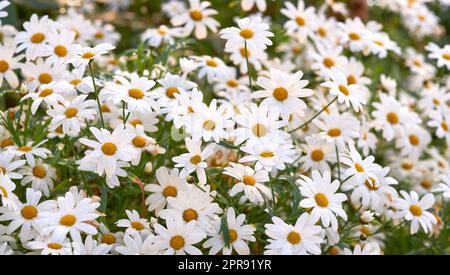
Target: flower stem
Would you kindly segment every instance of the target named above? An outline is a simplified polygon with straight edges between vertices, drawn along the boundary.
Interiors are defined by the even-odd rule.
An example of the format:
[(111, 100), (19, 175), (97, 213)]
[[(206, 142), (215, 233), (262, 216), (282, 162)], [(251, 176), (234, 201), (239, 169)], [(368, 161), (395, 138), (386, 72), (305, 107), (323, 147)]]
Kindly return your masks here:
[(250, 70), (250, 66), (248, 57), (248, 53), (247, 42), (244, 42), (245, 55), (246, 59), (247, 71), (247, 73), (249, 81), (249, 85), (252, 92), (254, 92), (253, 86), (252, 83), (251, 75)]
[(288, 133), (292, 133), (296, 131), (305, 127), (306, 126), (317, 117), (329, 107), (333, 103), (337, 100), (338, 97), (337, 96), (332, 100), (321, 110), (317, 113), (311, 118), (307, 121), (298, 127), (294, 129), (289, 131)]
[(105, 128), (105, 125), (102, 111), (97, 88), (93, 72), (91, 62), (88, 63), (88, 64), (92, 80), (95, 94), (97, 104), (99, 109), (100, 115), (101, 120), (102, 128)]
[(340, 162), (338, 148), (337, 143), (335, 143), (335, 147), (336, 155), (337, 165), (338, 175), (339, 183), (341, 180), (341, 175)]

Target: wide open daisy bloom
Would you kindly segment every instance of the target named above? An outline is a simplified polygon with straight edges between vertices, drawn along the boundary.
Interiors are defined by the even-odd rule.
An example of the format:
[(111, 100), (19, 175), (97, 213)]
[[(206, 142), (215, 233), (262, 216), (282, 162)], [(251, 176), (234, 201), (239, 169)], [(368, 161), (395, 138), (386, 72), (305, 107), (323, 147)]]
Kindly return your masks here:
[(15, 51), (16, 51), (15, 47), (5, 45), (0, 47), (0, 86), (2, 85), (4, 80), (12, 87), (10, 88), (15, 88), (19, 85), (19, 81), (17, 76), (14, 70), (19, 69), (19, 60), (23, 59), (23, 55), (14, 56)]
[(268, 38), (274, 35), (269, 31), (269, 25), (263, 22), (261, 17), (247, 17), (237, 21), (238, 27), (231, 27), (223, 29), (220, 33), (223, 39), (227, 40), (225, 47), (228, 48), (239, 48), (247, 46), (248, 48), (253, 49), (257, 48), (264, 49), (268, 46), (272, 45), (272, 41)]

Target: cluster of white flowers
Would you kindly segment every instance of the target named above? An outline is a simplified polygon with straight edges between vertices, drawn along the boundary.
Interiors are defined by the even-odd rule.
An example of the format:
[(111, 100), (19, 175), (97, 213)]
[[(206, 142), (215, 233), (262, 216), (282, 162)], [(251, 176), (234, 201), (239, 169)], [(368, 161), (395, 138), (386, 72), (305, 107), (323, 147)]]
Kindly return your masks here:
[[(219, 13), (207, 0), (171, 1), (161, 4), (168, 23), (147, 29), (141, 36), (143, 50), (135, 50), (131, 57), (115, 58), (112, 53), (121, 37), (111, 24), (85, 17), (89, 9), (71, 9), (54, 19), (33, 14), (18, 32), (12, 25), (0, 25), (0, 91), (12, 90), (20, 94), (20, 105), (2, 112), (0, 131), (0, 254), (214, 254), (375, 254), (382, 254), (388, 229), (409, 226), (409, 234), (423, 233), (438, 234), (450, 192), (450, 45), (439, 46), (432, 41), (421, 49), (399, 46), (379, 22), (349, 16), (350, 12), (342, 1), (326, 1), (319, 7), (305, 5), (304, 1), (284, 2), (280, 11), (282, 35), (270, 27), (278, 22), (257, 13), (236, 19), (234, 26), (222, 27), (214, 17)], [(438, 37), (442, 31), (438, 18), (428, 6), (430, 1), (383, 0), (381, 7), (400, 17), (414, 39)], [(200, 51), (177, 51), (177, 45), (191, 38), (199, 41), (212, 36), (224, 45), (221, 57), (208, 55)], [(405, 65), (404, 83), (399, 83), (386, 73), (375, 77), (373, 65), (388, 59)], [(265, 11), (270, 4), (263, 0), (242, 0), (240, 12)], [(107, 197), (127, 200), (121, 209), (111, 205)], [(7, 16), (8, 1), (0, 1), (0, 19)], [(130, 69), (127, 62), (142, 63), (143, 69)], [(113, 9), (126, 8), (128, 1), (119, 1)], [(448, 1), (433, 1), (438, 5), (444, 9)], [(127, 195), (137, 199), (129, 204)]]

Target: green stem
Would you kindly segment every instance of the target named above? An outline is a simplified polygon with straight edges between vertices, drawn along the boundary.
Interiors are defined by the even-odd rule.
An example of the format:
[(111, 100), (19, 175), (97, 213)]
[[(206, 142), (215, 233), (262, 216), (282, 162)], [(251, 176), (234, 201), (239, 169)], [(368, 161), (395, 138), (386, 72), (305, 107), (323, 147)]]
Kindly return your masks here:
[(254, 92), (253, 86), (252, 83), (251, 75), (250, 70), (250, 66), (249, 62), (248, 55), (247, 43), (245, 41), (244, 43), (245, 55), (246, 59), (247, 69), (247, 73), (249, 81), (249, 85), (252, 92)]
[(99, 110), (101, 120), (102, 128), (105, 128), (105, 125), (102, 111), (97, 88), (93, 72), (91, 62), (88, 63), (88, 64), (92, 80), (95, 94), (96, 100)]
[(335, 147), (336, 155), (337, 163), (338, 177), (340, 183), (341, 180), (341, 175), (340, 162), (338, 148), (337, 143), (335, 143)]
[(296, 131), (305, 127), (306, 126), (317, 117), (329, 107), (333, 103), (337, 100), (338, 97), (336, 96), (333, 100), (328, 103), (324, 108), (317, 113), (311, 118), (307, 121), (298, 127), (294, 129), (289, 131), (288, 133), (292, 133)]

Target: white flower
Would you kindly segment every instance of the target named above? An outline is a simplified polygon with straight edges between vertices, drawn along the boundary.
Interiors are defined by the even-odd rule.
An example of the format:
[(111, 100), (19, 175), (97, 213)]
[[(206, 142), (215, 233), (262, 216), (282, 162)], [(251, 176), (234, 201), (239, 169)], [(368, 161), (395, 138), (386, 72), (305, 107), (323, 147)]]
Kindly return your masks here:
[(335, 150), (334, 146), (323, 137), (319, 135), (312, 135), (305, 138), (305, 142), (302, 147), (304, 153), (299, 160), (301, 164), (302, 169), (307, 170), (317, 170), (322, 172), (326, 171), (330, 171), (330, 167), (329, 163), (332, 163), (336, 161), (336, 157)]
[(53, 31), (48, 34), (48, 46), (51, 50), (51, 53), (47, 59), (49, 63), (54, 64), (61, 65), (65, 65), (68, 59), (70, 59), (79, 48), (80, 47), (78, 44), (74, 44), (75, 36), (76, 34), (72, 31), (67, 30), (63, 29), (59, 31)]
[(411, 191), (408, 195), (407, 191), (401, 190), (400, 193), (404, 198), (397, 198), (394, 202), (392, 206), (398, 210), (393, 214), (397, 218), (402, 218), (407, 221), (411, 221), (410, 233), (414, 234), (418, 232), (420, 225), (426, 233), (433, 231), (433, 224), (437, 224), (436, 217), (432, 214), (426, 211), (428, 209), (432, 207), (435, 202), (435, 197), (431, 194), (427, 194), (419, 200), (419, 196), (415, 191)]
[(442, 182), (439, 185), (440, 190), (439, 191), (443, 192), (443, 195), (445, 199), (446, 199), (450, 198), (450, 174), (446, 175), (442, 175), (440, 178)]
[[(20, 61), (23, 57), (23, 55), (19, 55), (14, 57), (15, 47), (13, 46), (3, 45), (2, 47), (0, 44), (0, 86), (2, 86), (3, 80), (4, 78), (12, 89), (17, 88), (19, 84), (19, 80), (17, 76), (13, 70), (20, 68)], [(0, 32), (1, 34), (1, 29)]]
[(250, 255), (250, 250), (246, 242), (247, 241), (253, 242), (256, 240), (253, 234), (256, 229), (251, 225), (242, 225), (245, 220), (245, 215), (241, 214), (236, 217), (234, 209), (230, 207), (227, 211), (226, 216), (227, 225), (228, 231), (228, 239), (229, 243), (227, 245), (224, 240), (224, 232), (221, 231), (221, 222), (217, 221), (215, 226), (216, 230), (215, 234), (213, 234), (211, 238), (204, 242), (203, 247), (206, 248), (211, 248), (209, 252), (210, 255), (216, 255), (221, 249), (223, 255), (230, 255), (234, 249), (239, 255)]
[(51, 51), (47, 45), (48, 37), (49, 32), (54, 22), (49, 19), (47, 15), (44, 16), (39, 19), (37, 15), (33, 14), (30, 19), (31, 20), (26, 22), (22, 25), (25, 31), (19, 32), (16, 36), (15, 41), (18, 46), (15, 52), (20, 52), (25, 50), (26, 60), (33, 60), (39, 57), (44, 57), (50, 55)]
[(32, 250), (38, 250), (41, 255), (73, 255), (72, 249), (72, 245), (70, 241), (66, 238), (60, 239), (56, 239), (58, 238), (52, 236), (50, 237), (39, 236), (35, 240), (27, 243), (25, 246)]
[(362, 246), (359, 244), (357, 244), (354, 248), (353, 252), (347, 248), (344, 248), (344, 254), (347, 255), (379, 255), (381, 254), (381, 250), (378, 244), (374, 242), (370, 242), (372, 243), (367, 243)]
[(281, 9), (281, 13), (290, 19), (284, 24), (284, 28), (286, 28), (289, 33), (293, 34), (298, 35), (303, 38), (305, 38), (312, 33), (312, 26), (315, 21), (317, 16), (314, 7), (310, 6), (305, 8), (305, 4), (303, 0), (298, 0), (297, 6), (289, 2), (285, 2), (285, 8)]
[(13, 146), (8, 147), (8, 150), (10, 150), (14, 152), (17, 157), (20, 157), (25, 156), (25, 158), (28, 164), (34, 166), (36, 162), (35, 156), (39, 157), (43, 159), (47, 158), (47, 156), (51, 154), (51, 151), (46, 148), (41, 148), (40, 146), (44, 144), (48, 140), (44, 140), (34, 145), (31, 145), (35, 142), (29, 142), (22, 146), (13, 145)]
[(84, 242), (74, 242), (73, 245), (73, 254), (76, 255), (106, 255), (111, 251), (112, 247), (113, 246), (102, 243), (99, 243), (95, 240), (93, 240), (92, 235), (88, 235), (90, 236), (87, 236)]
[(293, 146), (291, 142), (276, 143), (267, 141), (263, 143), (258, 143), (253, 146), (247, 145), (241, 148), (242, 151), (248, 154), (248, 155), (241, 158), (239, 162), (243, 163), (256, 161), (255, 168), (257, 170), (263, 169), (269, 172), (275, 172), (278, 170), (283, 170), (286, 168), (286, 164), (292, 163), (294, 159), (295, 151), (293, 150)]
[(110, 51), (116, 48), (112, 45), (108, 43), (102, 43), (100, 44), (99, 44), (94, 47), (84, 47), (80, 49), (75, 52), (73, 57), (68, 60), (68, 63), (70, 63), (74, 65), (74, 67), (80, 67), (80, 66), (84, 67), (88, 65), (91, 60), (93, 60), (97, 58), (102, 55), (106, 54)]
[(20, 167), (21, 167), (27, 162), (24, 160), (14, 160), (15, 155), (13, 151), (9, 150), (4, 150), (6, 151), (0, 152), (0, 173), (1, 173), (11, 179), (20, 179), (24, 177), (19, 173), (13, 171)]
[(147, 236), (144, 240), (140, 234), (133, 234), (131, 235), (125, 235), (123, 239), (125, 245), (119, 245), (115, 248), (117, 252), (123, 255), (155, 255), (159, 252), (153, 243), (155, 236), (151, 235)]
[(237, 20), (238, 28), (234, 27), (224, 28), (220, 33), (222, 38), (227, 40), (225, 47), (228, 48), (239, 48), (247, 46), (248, 48), (253, 49), (257, 48), (261, 49), (265, 49), (269, 46), (272, 45), (272, 41), (267, 37), (272, 37), (275, 35), (269, 31), (269, 25), (263, 22), (261, 17), (257, 16), (253, 16)]
[(0, 196), (2, 204), (8, 208), (13, 210), (17, 209), (20, 202), (18, 198), (13, 192), (15, 190), (16, 186), (13, 181), (1, 173), (0, 174)]
[(54, 184), (54, 180), (55, 182), (57, 177), (56, 173), (56, 169), (46, 164), (41, 160), (37, 160), (34, 165), (26, 166), (19, 172), (24, 176), (21, 183), (24, 186), (30, 183), (33, 190), (41, 191), (47, 198), (50, 194), (50, 191), (53, 190)]
[(136, 210), (125, 210), (128, 219), (121, 219), (116, 222), (117, 227), (127, 228), (126, 229), (125, 234), (128, 235), (133, 235), (137, 233), (141, 234), (143, 237), (147, 236), (151, 234), (150, 227), (150, 225), (147, 219), (141, 218), (139, 214)]
[(437, 61), (437, 66), (439, 67), (443, 67), (445, 66), (449, 71), (450, 69), (450, 45), (446, 45), (442, 48), (441, 48), (437, 45), (431, 42), (426, 46), (426, 50), (430, 52), (429, 57), (429, 58), (438, 60)]
[(265, 11), (267, 6), (266, 1), (267, 0), (241, 0), (241, 8), (245, 11), (249, 11), (256, 5), (259, 11), (263, 12)]
[(314, 225), (315, 221), (311, 219), (308, 213), (303, 213), (296, 221), (295, 225), (286, 224), (283, 220), (278, 217), (272, 217), (272, 222), (265, 225), (266, 230), (265, 233), (269, 238), (268, 240), (269, 244), (265, 247), (264, 255), (303, 255), (314, 254), (316, 255), (321, 254), (320, 244), (324, 241), (320, 236), (322, 229), (320, 226)]
[(340, 186), (338, 179), (331, 182), (331, 176), (329, 172), (325, 171), (322, 177), (319, 172), (314, 170), (312, 173), (312, 179), (305, 176), (301, 176), (302, 180), (297, 181), (300, 186), (299, 188), (302, 195), (305, 199), (300, 202), (300, 206), (304, 208), (312, 208), (312, 210), (310, 218), (317, 221), (320, 219), (323, 226), (327, 227), (331, 224), (332, 230), (337, 230), (339, 226), (335, 215), (342, 217), (344, 221), (347, 220), (347, 216), (341, 205), (343, 202), (347, 200), (347, 196), (342, 193), (336, 193)]

